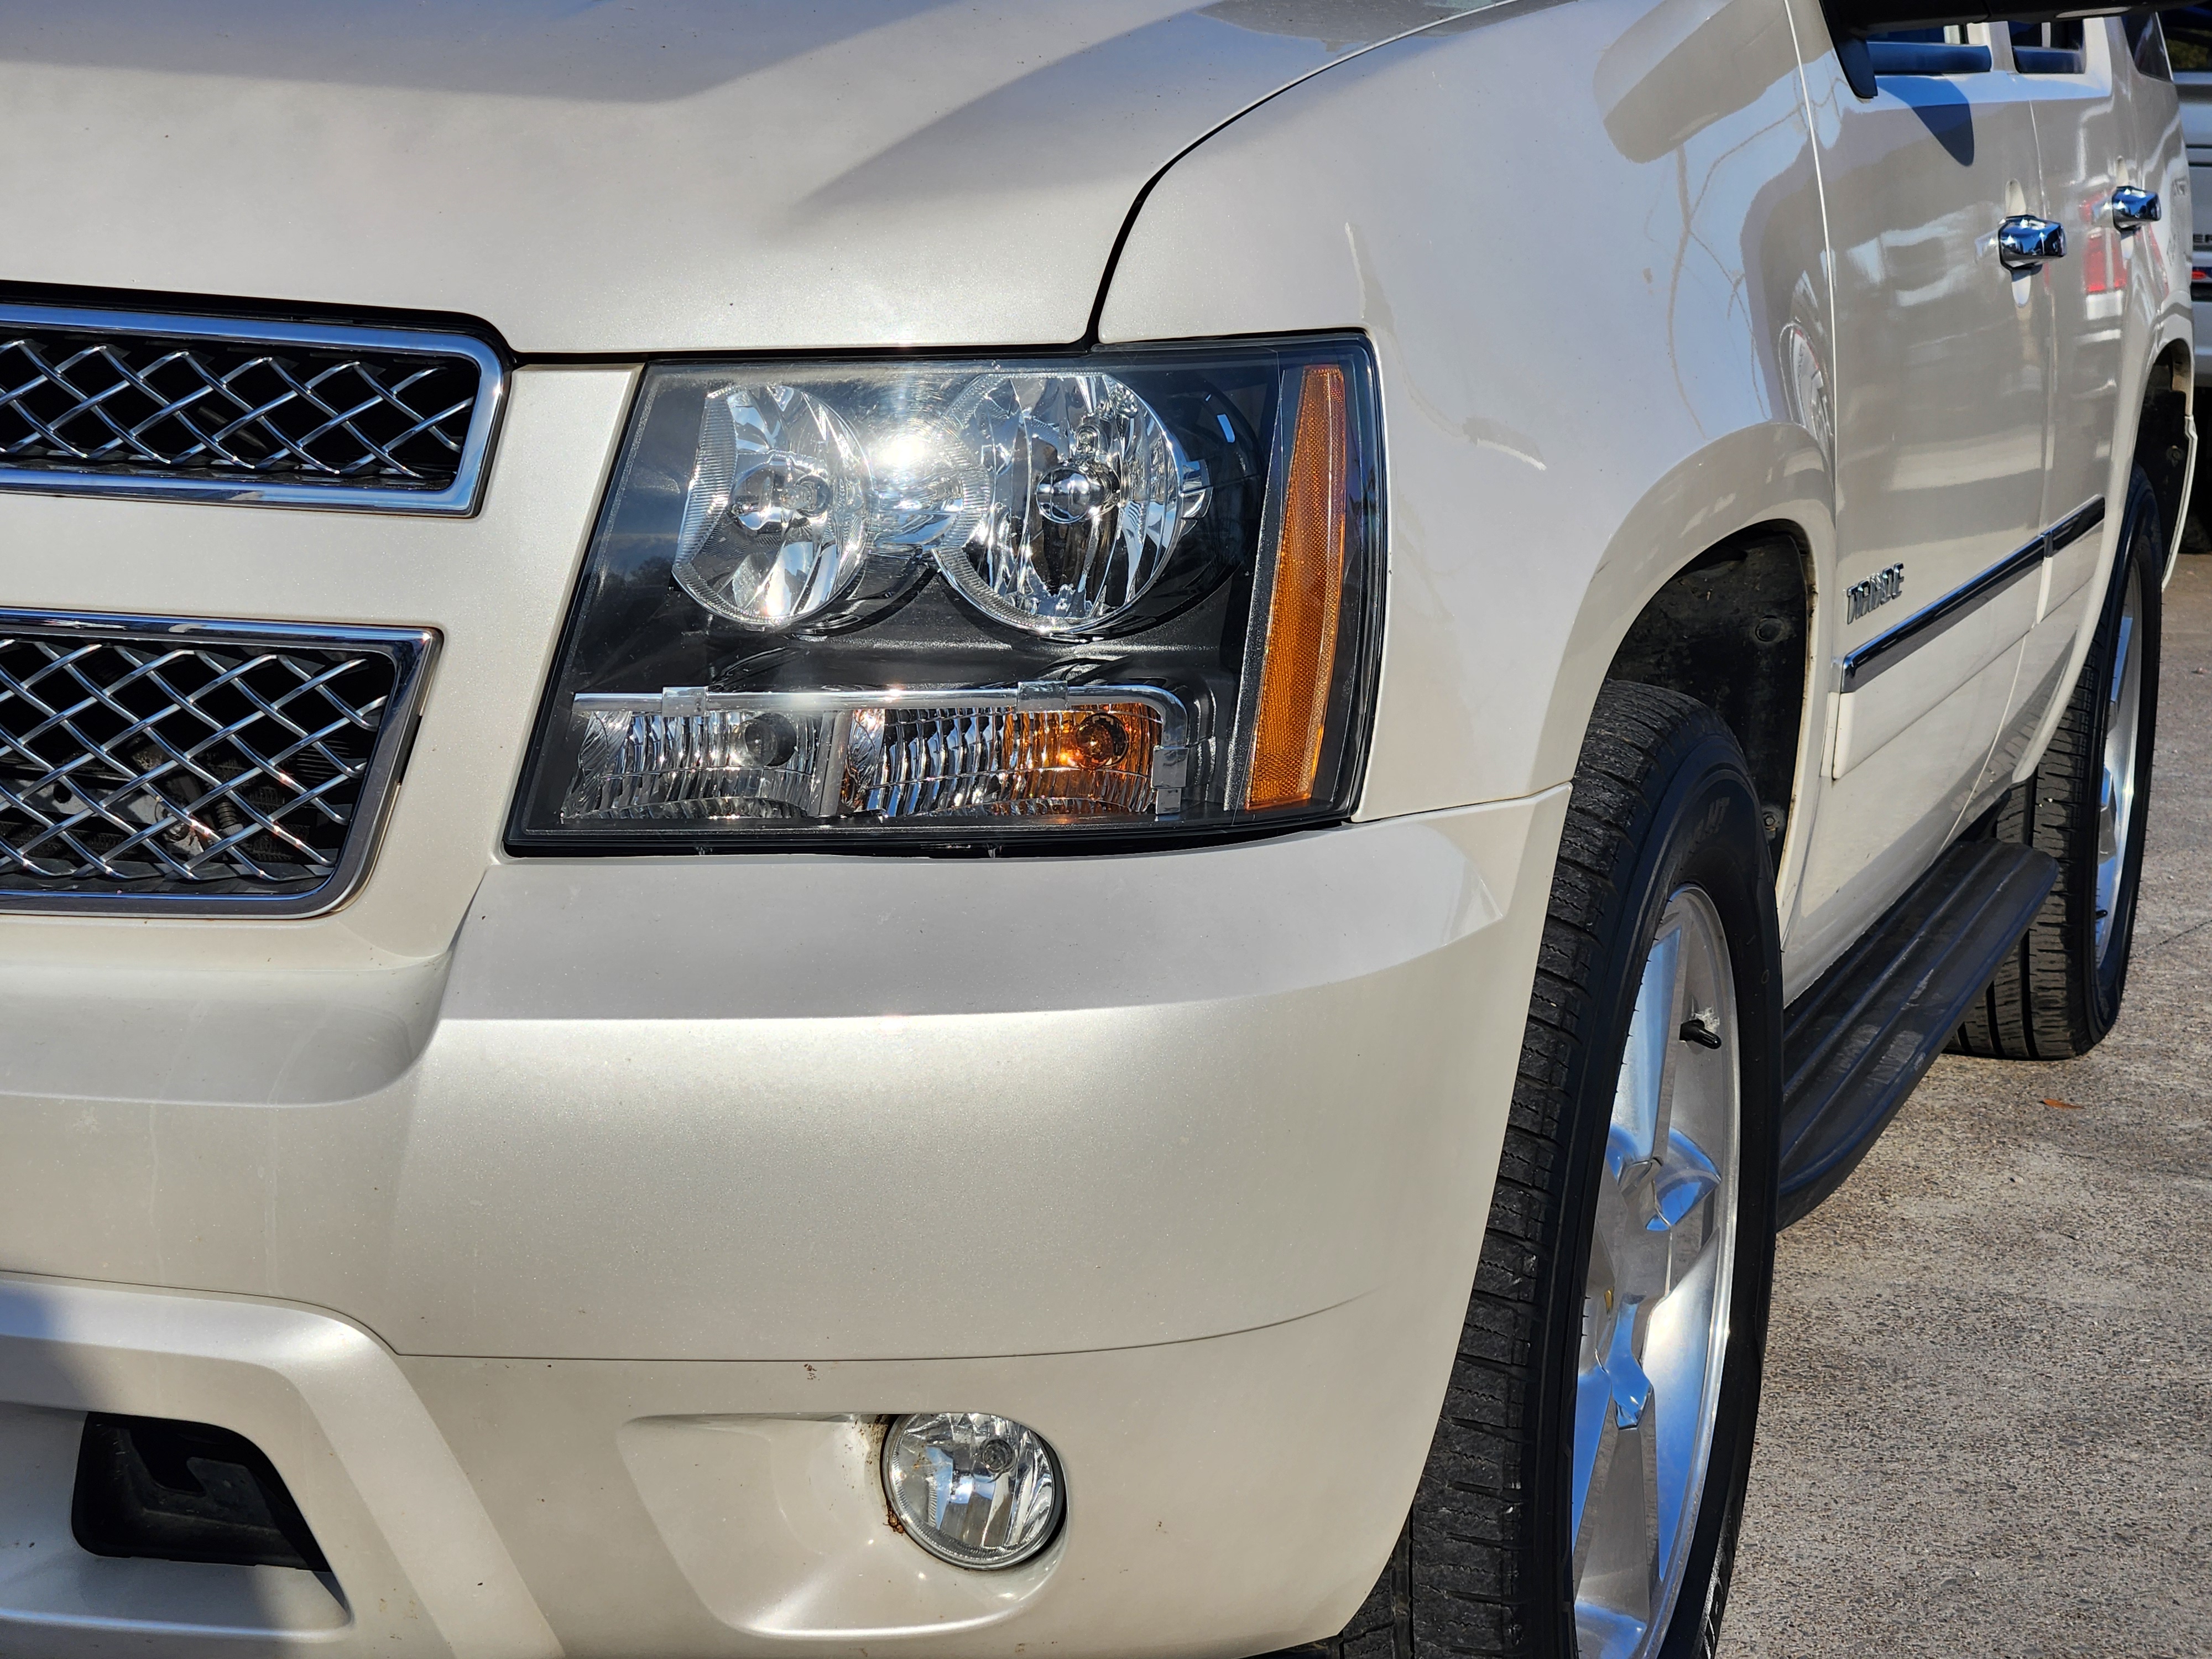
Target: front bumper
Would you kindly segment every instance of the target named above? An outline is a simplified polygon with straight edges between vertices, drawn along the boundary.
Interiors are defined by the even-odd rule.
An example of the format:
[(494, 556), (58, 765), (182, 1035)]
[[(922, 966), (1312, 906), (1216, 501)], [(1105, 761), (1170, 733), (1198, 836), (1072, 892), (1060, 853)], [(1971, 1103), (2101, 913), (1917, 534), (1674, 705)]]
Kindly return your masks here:
[[(1246, 1654), (1335, 1629), (1364, 1592), (1395, 1534), (1428, 1443), (1487, 1212), (1565, 791), (1530, 799), (1232, 847), (1111, 859), (950, 861), (805, 857), (495, 863), (447, 955), (361, 973), (1, 965), (0, 1265), (0, 1434), (16, 1442), (14, 1526), (40, 1542), (0, 1579), (0, 1646), (56, 1653), (178, 1623), (189, 1605), (241, 1652), (315, 1644), (459, 1653), (708, 1654), (860, 1645), (888, 1653)], [(67, 1538), (76, 1414), (92, 1408), (212, 1421), (247, 1434), (276, 1462), (331, 1559), (337, 1592), (154, 1589), (149, 1571), (274, 1574), (86, 1558)], [(1070, 1520), (1044, 1558), (1000, 1576), (945, 1568), (888, 1529), (875, 1486), (869, 1425), (885, 1413), (988, 1408), (1033, 1424), (1062, 1455)]]

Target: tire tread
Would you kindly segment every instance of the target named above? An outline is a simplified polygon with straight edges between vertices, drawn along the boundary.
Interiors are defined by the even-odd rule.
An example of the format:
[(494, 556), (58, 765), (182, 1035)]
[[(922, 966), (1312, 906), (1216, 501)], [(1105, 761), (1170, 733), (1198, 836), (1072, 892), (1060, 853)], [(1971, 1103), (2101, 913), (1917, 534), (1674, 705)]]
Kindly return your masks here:
[[(1342, 1634), (1289, 1652), (1319, 1659), (1525, 1659), (1541, 1651), (1540, 1626), (1559, 1617), (1548, 1551), (1534, 1534), (1527, 1498), (1536, 1450), (1527, 1410), (1544, 1314), (1540, 1293), (1546, 1268), (1562, 1247), (1558, 1165), (1566, 1155), (1571, 1082), (1582, 1031), (1592, 1022), (1587, 981), (1608, 946), (1624, 885), (1656, 811), (1655, 783), (1686, 749), (1725, 726), (1703, 705), (1664, 688), (1609, 681), (1599, 700), (1581, 753), (1560, 842), (1485, 1238), (1438, 1428), (1407, 1526), (1373, 1592)], [(1416, 1586), (1438, 1594), (1452, 1610), (1449, 1621), (1428, 1619)]]

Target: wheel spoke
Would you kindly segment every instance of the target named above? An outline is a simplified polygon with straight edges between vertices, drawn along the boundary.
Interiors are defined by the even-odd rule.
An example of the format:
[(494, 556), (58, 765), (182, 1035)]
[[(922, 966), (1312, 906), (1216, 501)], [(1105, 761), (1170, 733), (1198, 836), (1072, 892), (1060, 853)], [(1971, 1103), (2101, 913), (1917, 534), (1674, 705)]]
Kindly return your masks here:
[[(1650, 1437), (1638, 1428), (1622, 1428), (1609, 1410), (1600, 1425), (1592, 1495), (1584, 1510), (1575, 1561), (1579, 1604), (1594, 1602), (1641, 1631), (1649, 1629), (1654, 1609), (1650, 1564), (1653, 1558), (1652, 1514), (1655, 1497)], [(1614, 1650), (1608, 1644), (1603, 1650), (1609, 1659)]]
[(1571, 1528), (1577, 1644), (1581, 1659), (1650, 1659), (1678, 1596), (1686, 1533), (1697, 1512), (1710, 1446), (1733, 1255), (1738, 1051), (1726, 944), (1709, 901), (1687, 889), (1671, 899), (1647, 957), (1624, 1050), (1592, 1222), (1574, 1412)]
[(1608, 1443), (1609, 1429), (1607, 1425), (1611, 1393), (1610, 1378), (1602, 1368), (1587, 1362), (1577, 1376), (1575, 1407), (1575, 1443), (1572, 1455), (1571, 1535), (1575, 1539), (1577, 1559), (1582, 1555), (1585, 1512), (1597, 1474), (1600, 1457)]
[(2141, 575), (2132, 563), (2128, 568), (2109, 667), (2110, 690), (2106, 709), (2098, 811), (2095, 915), (2094, 919), (2095, 954), (2101, 965), (2112, 946), (2115, 918), (2132, 829), (2137, 743), (2142, 692), (2140, 653), (2134, 649), (2136, 627), (2142, 601)]
[(1646, 960), (1618, 1082), (1607, 1141), (1607, 1164), (1617, 1181), (1626, 1167), (1650, 1161), (1664, 1132), (1663, 1116), (1676, 1020), (1672, 1018), (1679, 998), (1681, 932), (1679, 927), (1662, 928)]
[[(1642, 1364), (1654, 1397), (1644, 1418), (1654, 1443), (1657, 1486), (1662, 1492), (1683, 1490), (1692, 1480), (1700, 1455), (1698, 1403), (1705, 1395), (1708, 1368), (1718, 1360), (1718, 1351), (1711, 1340), (1715, 1311), (1713, 1291), (1720, 1251), (1708, 1248), (1687, 1265), (1674, 1289), (1652, 1309), (1647, 1319)], [(1661, 1504), (1657, 1513), (1656, 1554), (1661, 1562), (1672, 1558), (1684, 1517), (1678, 1505)]]

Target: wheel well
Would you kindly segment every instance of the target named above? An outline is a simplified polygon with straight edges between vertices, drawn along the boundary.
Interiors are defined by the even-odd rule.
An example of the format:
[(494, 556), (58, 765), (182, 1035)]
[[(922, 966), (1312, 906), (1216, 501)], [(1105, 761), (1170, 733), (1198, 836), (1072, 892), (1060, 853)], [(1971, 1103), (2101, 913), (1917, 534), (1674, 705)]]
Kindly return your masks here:
[(2153, 367), (2138, 426), (2135, 457), (2150, 480), (2159, 504), (2163, 531), (2170, 541), (2182, 523), (2188, 456), (2186, 426), (2194, 370), (2187, 348), (2178, 342), (2160, 356)]
[(1711, 707), (1732, 729), (1745, 753), (1759, 798), (1771, 844), (1778, 853), (1796, 782), (1807, 673), (1809, 603), (1806, 550), (1790, 528), (1769, 525), (1741, 532), (1701, 555), (1673, 576), (1632, 623), (1607, 672), (1607, 678), (1663, 686)]

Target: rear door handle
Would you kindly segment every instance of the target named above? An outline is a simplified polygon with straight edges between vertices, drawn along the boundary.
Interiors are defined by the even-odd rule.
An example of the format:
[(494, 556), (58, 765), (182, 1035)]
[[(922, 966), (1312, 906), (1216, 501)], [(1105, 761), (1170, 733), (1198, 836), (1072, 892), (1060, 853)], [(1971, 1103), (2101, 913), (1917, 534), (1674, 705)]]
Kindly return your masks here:
[(2162, 216), (2162, 208), (2160, 198), (2156, 192), (2132, 185), (2124, 185), (2115, 189), (2110, 199), (2112, 222), (2115, 228), (2121, 231), (2131, 230), (2142, 224), (2159, 222)]
[(1996, 241), (1998, 258), (2006, 269), (2021, 273), (2031, 273), (2039, 269), (2045, 261), (2063, 256), (2066, 251), (2064, 229), (2059, 223), (2032, 216), (2008, 216), (1999, 227)]

